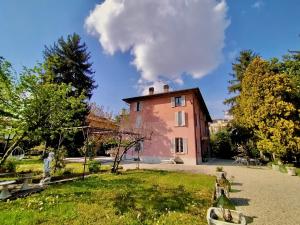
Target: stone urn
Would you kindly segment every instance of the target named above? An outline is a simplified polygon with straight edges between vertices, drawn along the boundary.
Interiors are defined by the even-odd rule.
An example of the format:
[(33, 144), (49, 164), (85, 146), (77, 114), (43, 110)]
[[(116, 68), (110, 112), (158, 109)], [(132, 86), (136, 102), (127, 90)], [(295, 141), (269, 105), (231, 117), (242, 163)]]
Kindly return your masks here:
[(272, 164), (272, 170), (276, 171), (280, 171), (280, 169), (279, 165), (275, 164)]
[(223, 217), (223, 210), (225, 209), (220, 208), (212, 207), (208, 209), (207, 214), (207, 219), (208, 225), (230, 225), (234, 224), (241, 225), (245, 225), (247, 224), (245, 216), (240, 212), (235, 210), (230, 210), (230, 212), (232, 219), (231, 221), (225, 221)]
[(222, 171), (218, 172), (217, 170), (216, 175), (216, 176), (218, 180), (222, 178), (223, 174), (225, 178), (227, 174), (225, 171)]
[(294, 167), (286, 167), (288, 175), (292, 176), (296, 176), (296, 168)]

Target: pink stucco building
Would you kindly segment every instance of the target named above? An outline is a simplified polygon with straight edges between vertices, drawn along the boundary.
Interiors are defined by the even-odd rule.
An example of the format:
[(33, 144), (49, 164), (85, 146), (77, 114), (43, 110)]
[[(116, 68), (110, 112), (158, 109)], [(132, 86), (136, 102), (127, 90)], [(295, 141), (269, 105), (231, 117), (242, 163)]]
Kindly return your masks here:
[[(145, 162), (152, 163), (158, 163), (165, 160), (175, 159), (176, 162), (193, 165), (201, 163), (204, 156), (208, 155), (209, 149), (209, 135), (208, 122), (211, 122), (211, 118), (199, 89), (195, 88), (175, 91), (169, 91), (168, 85), (164, 85), (164, 93), (155, 93), (153, 88), (149, 88), (149, 94), (147, 95), (123, 99), (130, 107), (129, 120), (132, 127), (154, 131), (151, 140), (146, 140), (141, 144), (140, 159)], [(135, 158), (137, 153), (133, 150), (126, 155), (127, 158)]]

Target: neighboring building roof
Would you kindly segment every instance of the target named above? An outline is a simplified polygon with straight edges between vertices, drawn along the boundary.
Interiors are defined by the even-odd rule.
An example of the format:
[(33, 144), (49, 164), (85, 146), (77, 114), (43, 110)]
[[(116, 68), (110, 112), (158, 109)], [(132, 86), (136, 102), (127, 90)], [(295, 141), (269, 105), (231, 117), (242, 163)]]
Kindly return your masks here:
[(118, 125), (112, 120), (101, 116), (98, 116), (92, 113), (91, 113), (86, 117), (86, 121), (89, 125), (90, 126), (94, 128), (99, 128), (114, 129), (118, 129)]
[(202, 104), (205, 113), (207, 117), (208, 122), (212, 122), (211, 116), (210, 115), (203, 98), (199, 88), (192, 88), (190, 89), (184, 89), (175, 91), (171, 91), (159, 93), (148, 95), (139, 96), (122, 99), (124, 101), (127, 103), (135, 102), (136, 101), (140, 101), (163, 96), (170, 96), (176, 94), (183, 94), (187, 92), (191, 92), (195, 93), (198, 98), (201, 106)]

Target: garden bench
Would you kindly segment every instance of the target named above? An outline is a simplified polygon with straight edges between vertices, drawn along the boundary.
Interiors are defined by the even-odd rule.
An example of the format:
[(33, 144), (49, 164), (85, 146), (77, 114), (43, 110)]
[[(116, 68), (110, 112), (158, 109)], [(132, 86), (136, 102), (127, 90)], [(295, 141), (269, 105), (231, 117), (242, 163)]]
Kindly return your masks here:
[(250, 164), (256, 165), (254, 166), (261, 165), (261, 163), (259, 159), (250, 159), (249, 163), (250, 161)]
[(161, 163), (164, 164), (175, 164), (177, 163), (173, 160), (175, 159), (169, 159), (165, 160), (161, 160)]
[(6, 181), (0, 182), (0, 186), (2, 186), (2, 190), (0, 194), (0, 200), (3, 200), (8, 198), (12, 195), (11, 194), (8, 188), (8, 185), (14, 184), (17, 181), (13, 180), (10, 180), (12, 181)]
[(236, 157), (234, 162), (233, 163), (233, 164), (237, 164), (248, 165), (248, 162), (246, 158), (240, 157)]

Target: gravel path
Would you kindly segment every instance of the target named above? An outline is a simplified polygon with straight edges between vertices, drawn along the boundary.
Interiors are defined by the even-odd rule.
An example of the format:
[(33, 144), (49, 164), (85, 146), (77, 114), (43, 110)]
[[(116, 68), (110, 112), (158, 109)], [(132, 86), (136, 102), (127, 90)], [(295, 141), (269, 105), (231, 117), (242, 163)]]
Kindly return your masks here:
[[(217, 161), (206, 164), (194, 166), (165, 164), (141, 164), (140, 168), (148, 169), (177, 170), (182, 170), (196, 173), (215, 174), (215, 170), (217, 166), (222, 166), (227, 173), (228, 178), (234, 175), (234, 184), (232, 187), (235, 191), (230, 194), (230, 198), (235, 202), (238, 210), (248, 217), (248, 224), (257, 225), (300, 225), (300, 177), (292, 177), (287, 175), (264, 167), (258, 168), (250, 168), (239, 166), (233, 166), (230, 161)], [(124, 168), (132, 169), (137, 166), (134, 164), (123, 164)]]

